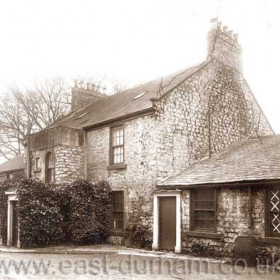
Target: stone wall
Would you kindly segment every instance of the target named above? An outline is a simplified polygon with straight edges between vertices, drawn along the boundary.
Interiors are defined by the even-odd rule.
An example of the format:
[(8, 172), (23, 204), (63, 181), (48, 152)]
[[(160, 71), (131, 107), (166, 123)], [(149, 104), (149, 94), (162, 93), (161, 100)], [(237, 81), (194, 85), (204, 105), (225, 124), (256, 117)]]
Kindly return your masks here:
[(55, 165), (55, 174), (56, 182), (68, 182), (76, 180), (80, 178), (84, 178), (85, 172), (85, 152), (84, 147), (76, 147), (66, 146), (60, 145), (55, 148), (55, 156), (56, 160)]
[(261, 110), (255, 100), (248, 86), (241, 73), (228, 66), (223, 64), (217, 60), (211, 61), (180, 85), (171, 92), (161, 98), (157, 105), (157, 120), (160, 125), (160, 136), (157, 143), (158, 165), (158, 173), (157, 175), (159, 180), (177, 173), (196, 161), (204, 158), (209, 157), (209, 153), (214, 153), (248, 137), (252, 136), (274, 134)]
[[(65, 145), (58, 145), (52, 148), (34, 151), (31, 152), (31, 172), (32, 178), (37, 178), (45, 182), (45, 170), (46, 156), (48, 152), (52, 152), (54, 156), (55, 162), (55, 182), (59, 183), (60, 182), (69, 182), (79, 178), (84, 178), (85, 170), (85, 164), (84, 166), (85, 158), (85, 154), (84, 147), (76, 147)], [(40, 169), (36, 170), (35, 167), (35, 159), (39, 158)]]
[[(64, 127), (54, 127), (56, 128), (41, 131), (41, 132), (31, 135), (30, 140), (31, 177), (41, 179), (39, 180), (45, 181), (46, 156), (49, 151), (54, 155), (55, 167), (55, 182), (64, 182), (71, 181), (84, 176), (85, 174), (85, 158), (84, 135), (84, 130)], [(39, 160), (39, 168), (36, 170), (35, 161), (37, 157)]]

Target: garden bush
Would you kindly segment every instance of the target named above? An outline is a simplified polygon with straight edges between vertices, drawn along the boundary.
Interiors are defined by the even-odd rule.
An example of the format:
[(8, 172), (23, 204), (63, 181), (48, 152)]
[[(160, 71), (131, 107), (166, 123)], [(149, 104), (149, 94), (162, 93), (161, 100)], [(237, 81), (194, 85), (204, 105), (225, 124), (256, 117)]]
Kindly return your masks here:
[(137, 202), (134, 202), (133, 209), (128, 220), (127, 227), (125, 233), (125, 237), (126, 245), (128, 246), (147, 249), (151, 249), (152, 245), (153, 235), (151, 227), (151, 219), (152, 221), (151, 213), (144, 208), (147, 203), (146, 197), (140, 196)]
[(17, 190), (18, 200), (18, 204), (17, 208), (20, 231), (20, 242), (22, 247), (39, 246), (53, 244), (57, 243), (63, 240), (64, 234), (62, 225), (64, 220), (60, 208), (60, 198), (57, 194), (56, 189), (37, 180), (31, 179), (26, 179), (19, 182)]
[(0, 201), (1, 205), (0, 214), (0, 233), (3, 241), (6, 242), (7, 236), (7, 195), (4, 194), (11, 186), (17, 192), (18, 200), (17, 208), (19, 225), (20, 230), (19, 233), (20, 243), (22, 247), (32, 247), (73, 242), (81, 244), (94, 244), (106, 241), (109, 231), (111, 192), (109, 184), (104, 180), (94, 184), (84, 180), (78, 180), (70, 184), (47, 184), (35, 179), (21, 179), (12, 182), (6, 181), (0, 184)]
[(84, 180), (77, 180), (70, 186), (69, 219), (69, 229), (72, 241), (81, 244), (93, 244), (105, 242), (109, 232), (110, 207), (111, 195), (110, 185), (105, 181), (101, 181), (94, 185), (91, 183)]

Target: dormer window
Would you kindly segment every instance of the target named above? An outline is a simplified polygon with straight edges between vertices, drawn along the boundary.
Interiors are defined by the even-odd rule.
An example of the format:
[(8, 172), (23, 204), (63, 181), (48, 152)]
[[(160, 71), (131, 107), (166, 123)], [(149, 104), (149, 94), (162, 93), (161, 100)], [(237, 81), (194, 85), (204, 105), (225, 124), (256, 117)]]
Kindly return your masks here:
[(54, 183), (55, 181), (55, 167), (53, 153), (49, 152), (48, 152), (46, 156), (45, 169), (45, 182), (48, 183)]

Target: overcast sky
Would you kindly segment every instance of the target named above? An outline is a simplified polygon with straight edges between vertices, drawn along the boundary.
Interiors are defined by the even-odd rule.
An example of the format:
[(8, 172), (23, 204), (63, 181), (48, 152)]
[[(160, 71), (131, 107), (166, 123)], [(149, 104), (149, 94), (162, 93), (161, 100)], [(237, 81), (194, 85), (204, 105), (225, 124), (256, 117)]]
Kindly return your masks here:
[(279, 109), (280, 93), (280, 0), (112, 0), (0, 0), (0, 32), (1, 36), (0, 55), (0, 94), (6, 91), (8, 86), (15, 83), (20, 86), (29, 86), (34, 82), (58, 76), (72, 79), (78, 76), (85, 77), (105, 77), (120, 80), (132, 85), (175, 72), (203, 61), (206, 55), (206, 35), (210, 27), (209, 19), (217, 16), (231, 29), (238, 33), (243, 50), (243, 63), (245, 76), (256, 97), (276, 132), (280, 133)]

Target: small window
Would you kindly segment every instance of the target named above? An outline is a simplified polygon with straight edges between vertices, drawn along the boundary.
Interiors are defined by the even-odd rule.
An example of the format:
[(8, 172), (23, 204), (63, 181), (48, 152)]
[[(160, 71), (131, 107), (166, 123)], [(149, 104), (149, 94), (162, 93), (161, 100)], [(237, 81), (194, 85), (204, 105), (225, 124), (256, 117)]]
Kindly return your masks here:
[(111, 128), (111, 164), (120, 164), (124, 163), (124, 130), (123, 126), (119, 126)]
[(276, 187), (271, 187), (267, 192), (267, 212), (266, 229), (266, 233), (267, 237), (276, 237), (280, 238), (280, 186), (274, 186)]
[(207, 231), (216, 232), (216, 189), (196, 189), (191, 191), (192, 217), (192, 230)]
[(38, 171), (40, 170), (40, 159), (41, 158), (37, 157), (35, 159), (35, 170)]
[(112, 221), (111, 226), (112, 230), (123, 230), (124, 224), (123, 220), (124, 212), (124, 196), (123, 191), (114, 191), (112, 195)]
[(47, 183), (54, 183), (55, 181), (55, 169), (53, 153), (49, 152), (46, 156), (46, 164), (45, 181)]

